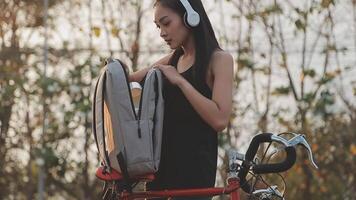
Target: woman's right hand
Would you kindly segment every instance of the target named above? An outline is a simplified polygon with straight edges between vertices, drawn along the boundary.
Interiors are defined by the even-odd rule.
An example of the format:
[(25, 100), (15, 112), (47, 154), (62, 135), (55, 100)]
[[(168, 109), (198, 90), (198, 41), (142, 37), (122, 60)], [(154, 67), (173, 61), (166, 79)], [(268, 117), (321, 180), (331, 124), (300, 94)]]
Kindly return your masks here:
[(152, 65), (148, 67), (141, 69), (131, 73), (129, 76), (129, 81), (132, 82), (141, 82), (150, 69), (154, 66), (158, 64), (168, 64), (169, 59), (172, 55), (174, 53), (170, 53)]

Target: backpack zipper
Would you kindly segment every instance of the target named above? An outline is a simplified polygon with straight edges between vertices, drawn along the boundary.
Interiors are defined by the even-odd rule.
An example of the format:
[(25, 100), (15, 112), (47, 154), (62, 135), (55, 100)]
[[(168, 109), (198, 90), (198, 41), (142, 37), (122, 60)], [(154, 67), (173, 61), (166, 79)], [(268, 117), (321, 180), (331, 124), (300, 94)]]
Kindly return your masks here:
[[(121, 66), (124, 71), (126, 81), (129, 93), (130, 100), (131, 106), (131, 108), (134, 114), (135, 120), (137, 121), (138, 131), (138, 137), (140, 138), (142, 137), (140, 125), (140, 118), (141, 117), (137, 116), (134, 106), (133, 102), (132, 95), (129, 82), (128, 78), (128, 74), (127, 76), (125, 69), (124, 70), (122, 66)], [(140, 105), (141, 103), (142, 96), (143, 90), (143, 88), (142, 90), (140, 100)], [(117, 61), (122, 65), (122, 64), (118, 59)], [(139, 109), (139, 114), (140, 112), (140, 107)]]
[[(132, 110), (134, 114), (135, 119), (137, 120), (138, 118), (135, 111), (132, 97), (130, 86), (128, 79), (128, 74), (127, 76), (126, 72), (124, 72), (125, 76), (128, 89), (129, 93), (130, 101)], [(125, 70), (124, 68), (123, 70)]]
[[(141, 137), (141, 129), (139, 123), (141, 119), (142, 104), (142, 100), (145, 86), (144, 88), (144, 86), (145, 84), (141, 84), (143, 85), (141, 86), (142, 88), (140, 99), (138, 111), (138, 134), (140, 139)], [(144, 81), (144, 83), (145, 83), (146, 80), (147, 74), (146, 74), (143, 79)]]

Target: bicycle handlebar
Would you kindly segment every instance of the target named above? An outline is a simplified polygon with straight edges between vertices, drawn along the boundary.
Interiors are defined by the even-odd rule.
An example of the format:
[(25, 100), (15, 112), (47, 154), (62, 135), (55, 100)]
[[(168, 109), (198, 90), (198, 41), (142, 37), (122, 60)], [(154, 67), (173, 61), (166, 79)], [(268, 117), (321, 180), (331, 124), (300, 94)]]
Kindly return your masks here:
[(294, 146), (286, 146), (285, 150), (287, 155), (284, 161), (280, 162), (281, 163), (266, 164), (252, 165), (252, 162), (257, 152), (260, 143), (270, 142), (275, 141), (280, 142), (276, 137), (276, 136), (270, 133), (264, 133), (257, 135), (253, 138), (247, 151), (245, 155), (245, 159), (242, 163), (241, 168), (238, 174), (239, 180), (240, 178), (240, 183), (241, 187), (245, 192), (250, 193), (251, 189), (251, 185), (247, 183), (246, 178), (247, 174), (252, 166), (252, 172), (257, 174), (276, 173), (282, 172), (287, 170), (291, 168), (294, 164), (296, 160), (296, 152)]

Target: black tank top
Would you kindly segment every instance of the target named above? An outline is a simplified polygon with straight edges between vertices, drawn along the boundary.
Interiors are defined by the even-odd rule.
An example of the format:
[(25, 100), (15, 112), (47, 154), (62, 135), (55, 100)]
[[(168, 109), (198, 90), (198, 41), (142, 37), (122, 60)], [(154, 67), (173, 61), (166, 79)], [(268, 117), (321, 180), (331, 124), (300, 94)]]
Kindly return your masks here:
[[(162, 150), (159, 170), (156, 174), (155, 180), (147, 185), (149, 190), (166, 189), (196, 188), (209, 187), (213, 187), (215, 183), (217, 160), (217, 132), (209, 125), (204, 121), (194, 109), (178, 86), (173, 85), (164, 77), (163, 92), (165, 103), (162, 145)], [(193, 66), (180, 74), (192, 84), (193, 80)], [(201, 92), (206, 97), (211, 99), (212, 95), (211, 90), (206, 83)], [(179, 54), (172, 57), (170, 64), (176, 67), (180, 56)]]

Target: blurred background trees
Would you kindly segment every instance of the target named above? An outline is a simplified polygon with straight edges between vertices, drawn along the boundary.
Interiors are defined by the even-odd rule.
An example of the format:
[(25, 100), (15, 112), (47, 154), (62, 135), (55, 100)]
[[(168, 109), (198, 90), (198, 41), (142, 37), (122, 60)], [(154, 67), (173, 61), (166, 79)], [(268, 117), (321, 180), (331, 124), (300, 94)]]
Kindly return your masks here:
[[(48, 0), (48, 14), (46, 19), (44, 1), (6, 0), (0, 3), (0, 199), (39, 199), (40, 180), (44, 180), (44, 199), (98, 199), (102, 184), (93, 176), (98, 163), (97, 152), (91, 132), (91, 91), (104, 59), (111, 56), (124, 60), (133, 71), (149, 65), (169, 51), (159, 37), (159, 32), (153, 25), (152, 1), (125, 0), (70, 0), (64, 1)], [(223, 185), (226, 175), (223, 165), (226, 150), (232, 147), (244, 152), (251, 137), (260, 132), (276, 132), (291, 131), (305, 134), (312, 146), (320, 170), (315, 171), (307, 161), (307, 156), (300, 151), (297, 163), (290, 171), (284, 174), (288, 183), (286, 199), (355, 199), (353, 194), (356, 189), (355, 178), (356, 134), (356, 4), (355, 0), (341, 1), (326, 0), (314, 1), (291, 1), (223, 0), (203, 1), (222, 47), (235, 57), (235, 81), (234, 110), (229, 127), (220, 134), (218, 185)]]

